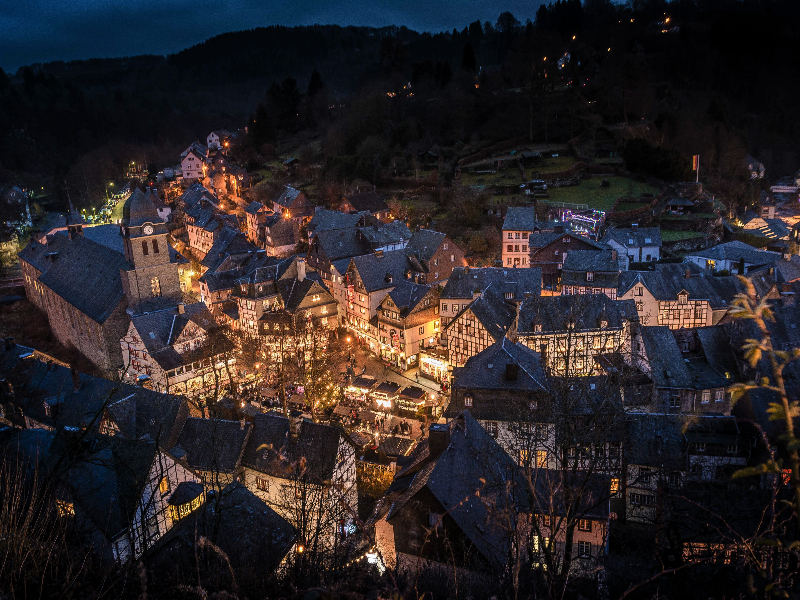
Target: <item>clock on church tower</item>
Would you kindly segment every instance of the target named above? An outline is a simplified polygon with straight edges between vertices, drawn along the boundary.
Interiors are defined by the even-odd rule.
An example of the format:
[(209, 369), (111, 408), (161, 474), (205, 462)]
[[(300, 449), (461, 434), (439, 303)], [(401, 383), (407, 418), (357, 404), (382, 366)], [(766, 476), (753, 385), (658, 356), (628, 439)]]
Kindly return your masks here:
[(123, 217), (120, 232), (123, 238), (124, 254), (131, 268), (123, 273), (123, 289), (127, 298), (129, 308), (138, 313), (176, 304), (182, 300), (178, 270), (178, 258), (173, 251), (171, 255), (166, 226), (159, 216), (156, 208), (152, 201), (137, 189), (128, 199), (123, 208)]

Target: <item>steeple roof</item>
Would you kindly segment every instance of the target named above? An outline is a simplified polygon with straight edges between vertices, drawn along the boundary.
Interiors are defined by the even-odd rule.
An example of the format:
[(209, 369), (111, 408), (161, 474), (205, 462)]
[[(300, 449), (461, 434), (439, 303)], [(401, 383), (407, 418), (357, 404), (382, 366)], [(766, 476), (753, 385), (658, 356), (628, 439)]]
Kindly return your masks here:
[(128, 227), (137, 227), (142, 225), (147, 222), (156, 223), (164, 222), (158, 214), (157, 209), (150, 198), (144, 194), (137, 188), (124, 203), (123, 210), (123, 215), (122, 224)]

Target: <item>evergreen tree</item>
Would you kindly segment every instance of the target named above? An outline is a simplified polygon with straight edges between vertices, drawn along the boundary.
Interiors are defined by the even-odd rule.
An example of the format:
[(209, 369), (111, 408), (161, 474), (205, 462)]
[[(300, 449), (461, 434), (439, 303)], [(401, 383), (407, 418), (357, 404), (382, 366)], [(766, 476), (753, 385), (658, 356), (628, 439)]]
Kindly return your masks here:
[(471, 42), (467, 42), (464, 48), (462, 56), (462, 61), (461, 65), (463, 69), (467, 71), (472, 72), (476, 71), (477, 66), (476, 62), (476, 58), (474, 52)]

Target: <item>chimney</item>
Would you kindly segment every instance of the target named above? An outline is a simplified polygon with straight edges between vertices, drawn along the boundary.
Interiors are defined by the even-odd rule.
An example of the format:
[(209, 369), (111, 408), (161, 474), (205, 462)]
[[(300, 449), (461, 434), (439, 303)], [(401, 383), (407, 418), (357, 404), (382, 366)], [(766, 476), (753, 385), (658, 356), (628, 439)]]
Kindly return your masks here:
[(185, 304), (182, 302), (177, 305), (178, 313), (178, 314), (182, 315), (185, 314)]
[(430, 425), (429, 430), (429, 454), (431, 458), (438, 457), (449, 446), (450, 440), (450, 428), (448, 424), (441, 424), (435, 423)]
[(634, 231), (638, 230), (638, 223), (632, 223), (631, 225), (631, 229)]
[(484, 295), (483, 294), (482, 290), (478, 289), (476, 289), (473, 293), (473, 300), (475, 300), (480, 298)]
[(73, 392), (75, 393), (79, 392), (81, 388), (81, 384), (80, 375), (74, 366), (70, 368), (73, 388)]
[(464, 273), (465, 275), (469, 273), (469, 266), (467, 265), (465, 266), (464, 267)]
[(612, 261), (618, 260), (617, 259), (617, 250), (613, 250), (611, 251), (611, 255)]
[(782, 305), (786, 307), (795, 305), (795, 293), (790, 291), (788, 292), (781, 292), (781, 299)]
[(523, 295), (526, 300), (531, 298), (532, 296), (532, 292), (528, 291), (525, 291)]
[(518, 380), (519, 365), (516, 363), (507, 363), (506, 366), (505, 377), (505, 381), (510, 382), (514, 382)]
[(383, 254), (384, 254), (383, 250), (376, 250), (375, 253), (376, 258), (383, 258)]
[(684, 275), (685, 279), (690, 279), (691, 277), (691, 270), (687, 268), (685, 271)]
[(6, 351), (9, 351), (13, 349), (16, 345), (13, 337), (6, 337), (4, 340), (4, 346)]
[(302, 282), (306, 277), (306, 263), (305, 259), (298, 258), (296, 262), (297, 274), (297, 280)]

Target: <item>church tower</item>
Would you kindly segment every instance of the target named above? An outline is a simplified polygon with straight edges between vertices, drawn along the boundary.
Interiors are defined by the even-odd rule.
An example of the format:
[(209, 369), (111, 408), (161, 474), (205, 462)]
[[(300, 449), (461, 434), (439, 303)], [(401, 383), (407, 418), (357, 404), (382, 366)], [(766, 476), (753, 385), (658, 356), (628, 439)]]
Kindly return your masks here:
[(166, 226), (160, 217), (154, 204), (137, 188), (126, 201), (123, 207), (123, 216), (120, 233), (123, 239), (124, 253), (129, 267), (121, 273), (123, 286), (129, 309), (134, 315), (176, 306), (182, 300), (178, 268), (178, 256), (168, 243)]

